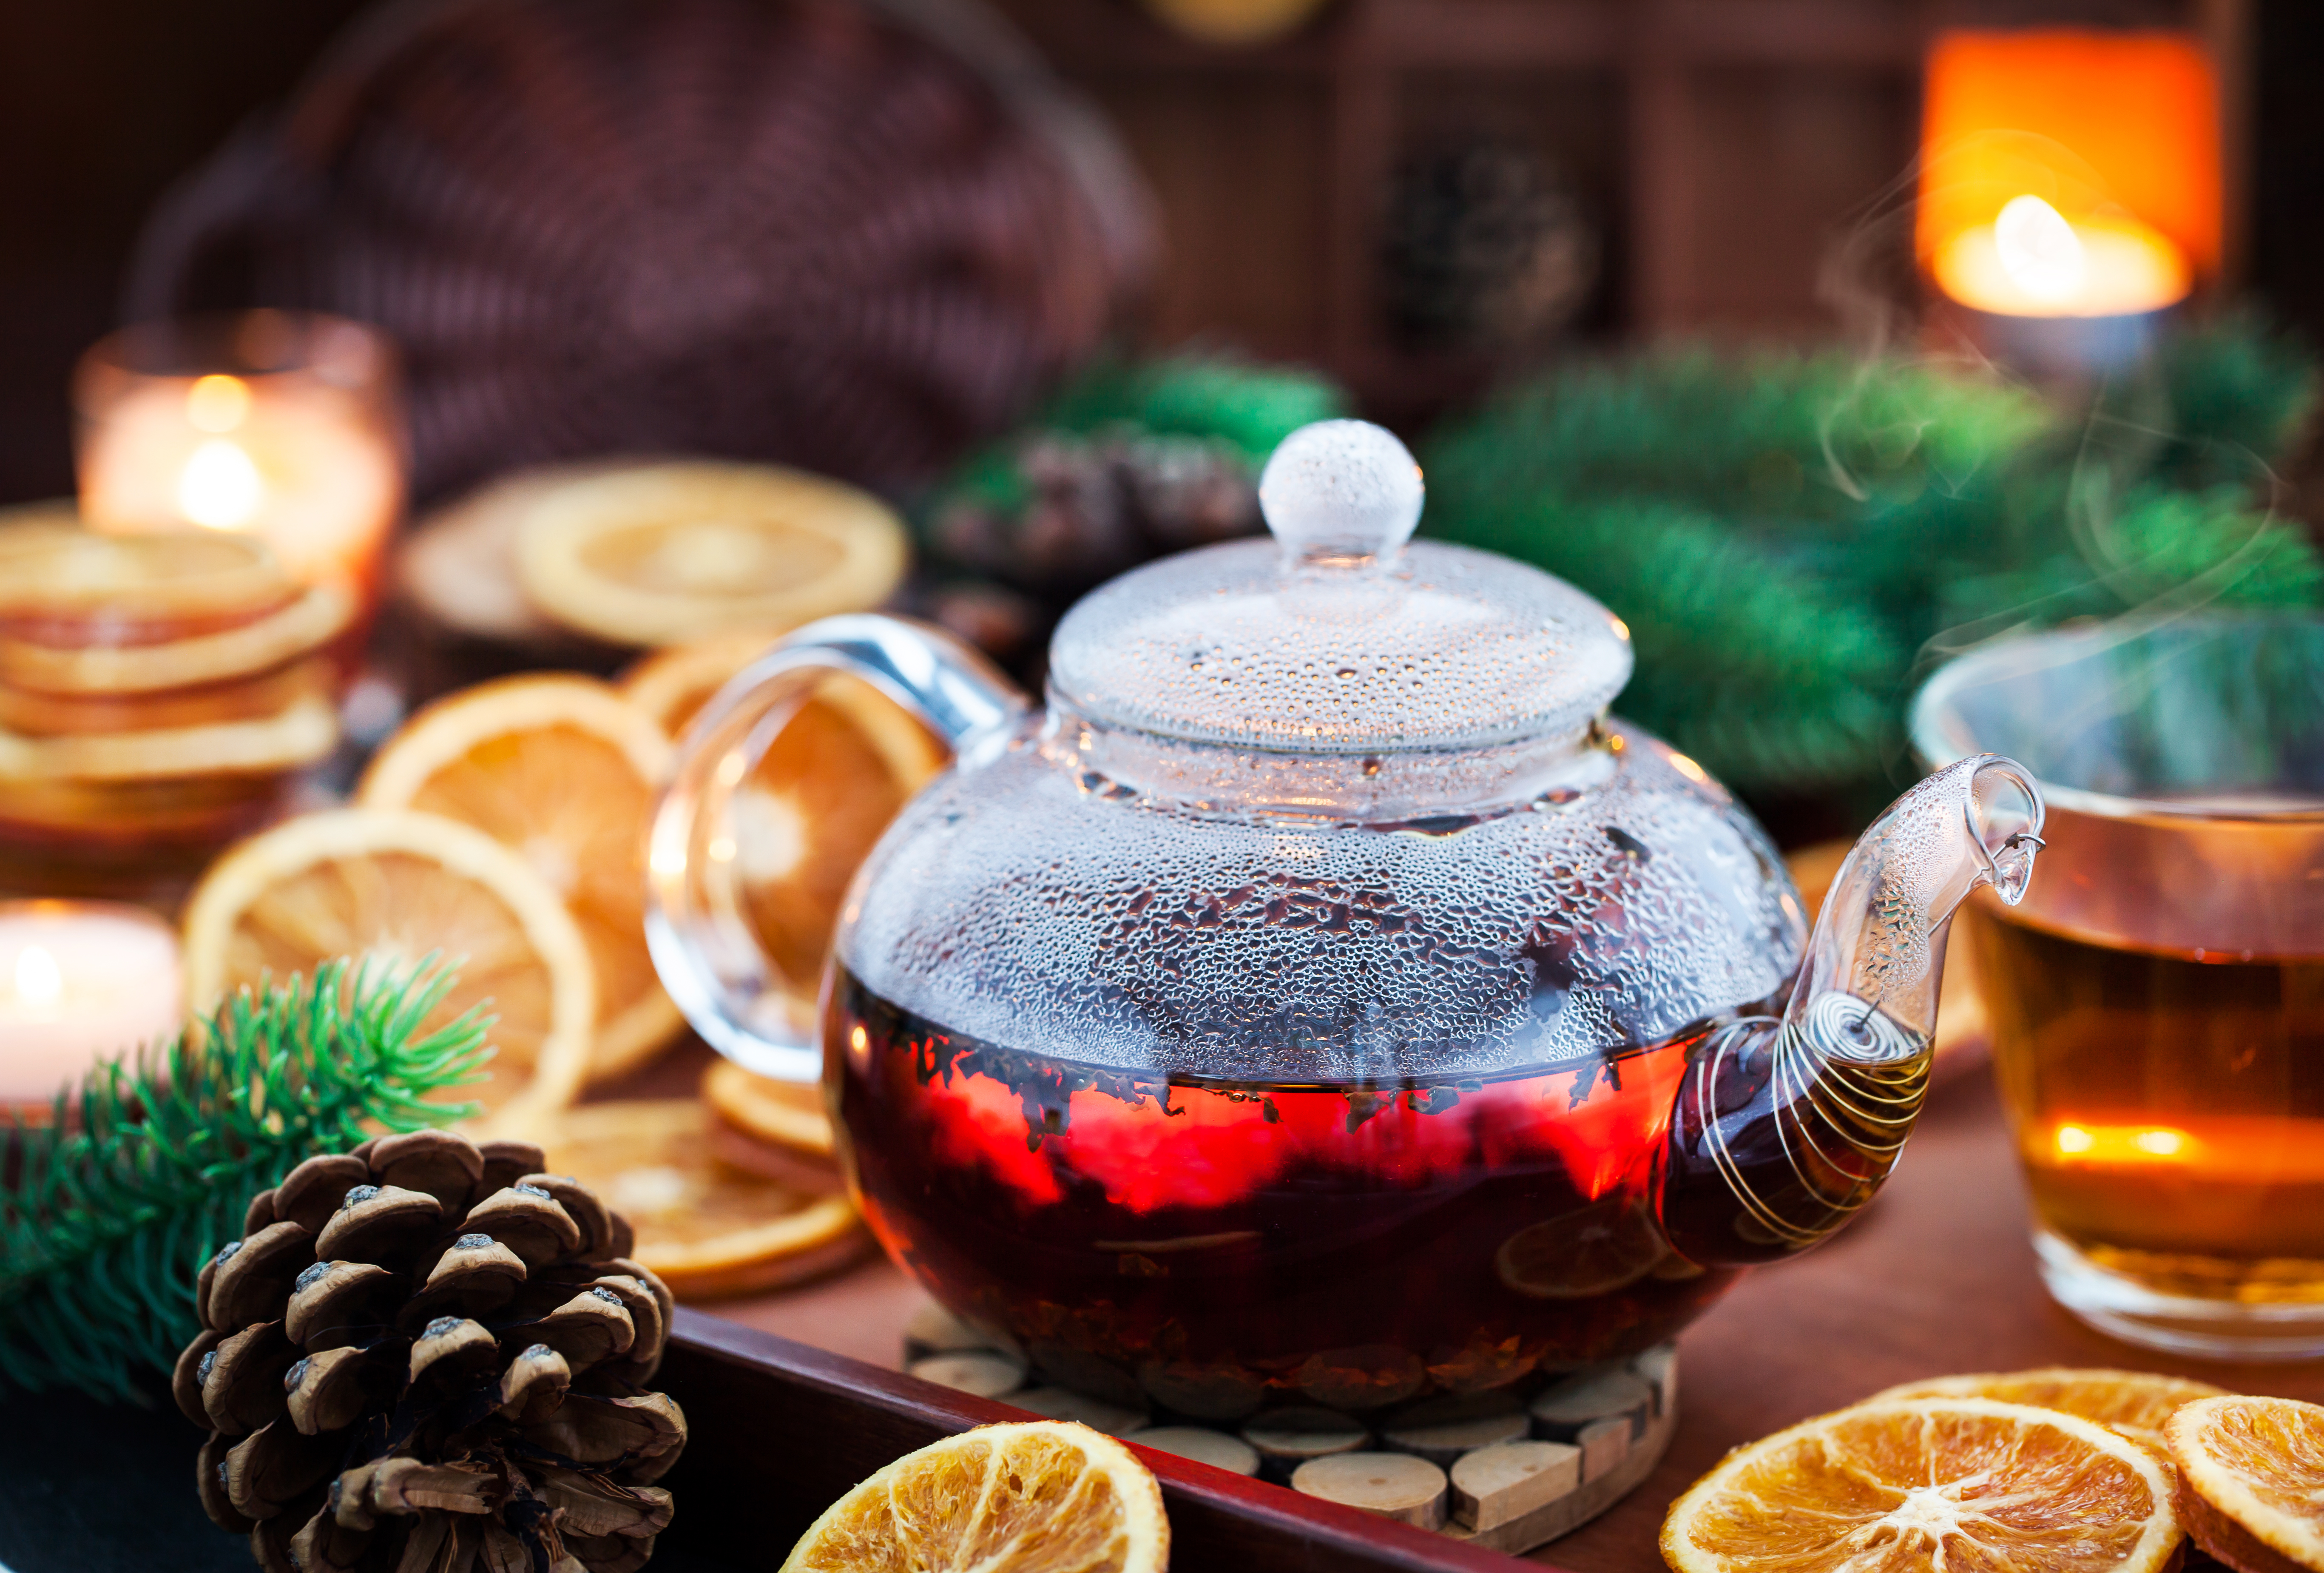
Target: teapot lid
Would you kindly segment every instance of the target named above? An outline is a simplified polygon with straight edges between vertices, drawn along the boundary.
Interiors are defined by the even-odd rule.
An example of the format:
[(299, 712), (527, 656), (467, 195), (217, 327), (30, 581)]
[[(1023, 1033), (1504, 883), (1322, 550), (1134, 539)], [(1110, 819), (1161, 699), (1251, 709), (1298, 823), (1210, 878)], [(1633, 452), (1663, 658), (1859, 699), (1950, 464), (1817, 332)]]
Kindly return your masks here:
[(1334, 754), (1467, 749), (1581, 733), (1625, 685), (1633, 665), (1627, 627), (1600, 604), (1563, 580), (1499, 555), (1411, 538), (1423, 507), (1422, 473), (1405, 445), (1381, 427), (1340, 419), (1305, 426), (1279, 445), (1260, 477), (1259, 502), (1273, 539), (1237, 541), (1180, 554), (1127, 573), (1081, 599), (1058, 626), (1049, 677), (1056, 695), (1085, 717), (1179, 739), (1277, 752)]

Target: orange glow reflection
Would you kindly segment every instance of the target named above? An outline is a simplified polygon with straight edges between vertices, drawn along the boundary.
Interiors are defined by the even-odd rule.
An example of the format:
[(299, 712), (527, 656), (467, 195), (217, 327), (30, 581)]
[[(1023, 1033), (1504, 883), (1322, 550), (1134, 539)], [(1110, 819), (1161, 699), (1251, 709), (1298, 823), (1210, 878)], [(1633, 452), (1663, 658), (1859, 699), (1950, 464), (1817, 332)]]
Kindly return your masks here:
[(2051, 30), (1949, 32), (1939, 35), (1927, 58), (1915, 251), (1947, 295), (1981, 310), (2028, 316), (2103, 315), (2153, 310), (2185, 296), (2197, 276), (2217, 272), (2222, 253), (2223, 209), (2219, 117), (2215, 71), (2200, 44), (2185, 32)]

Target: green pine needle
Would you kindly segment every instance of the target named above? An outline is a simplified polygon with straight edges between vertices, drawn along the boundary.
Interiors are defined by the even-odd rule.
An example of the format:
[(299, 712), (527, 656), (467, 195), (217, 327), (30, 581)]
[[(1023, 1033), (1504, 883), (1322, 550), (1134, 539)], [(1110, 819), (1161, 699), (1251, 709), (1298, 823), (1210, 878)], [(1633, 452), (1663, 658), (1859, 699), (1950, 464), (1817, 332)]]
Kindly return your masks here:
[(427, 1095), (474, 1080), (485, 1057), (485, 1021), (473, 1011), (441, 1029), (420, 1030), (454, 980), (432, 958), (415, 967), (340, 960), (320, 967), (313, 979), (244, 994), (220, 1009), (203, 1032), (92, 1071), (77, 1091), (59, 1095), (51, 1126), (7, 1131), (10, 1183), (0, 1193), (0, 1381), (32, 1389), (66, 1383), (101, 1396), (135, 1398), (142, 1372), (167, 1373), (198, 1330), (193, 1291), (199, 1267), (224, 1242), (239, 1237), (246, 1204), (309, 1155), (351, 1149), (374, 1133), (415, 1130), (463, 1115), (469, 1107), (426, 1103)]

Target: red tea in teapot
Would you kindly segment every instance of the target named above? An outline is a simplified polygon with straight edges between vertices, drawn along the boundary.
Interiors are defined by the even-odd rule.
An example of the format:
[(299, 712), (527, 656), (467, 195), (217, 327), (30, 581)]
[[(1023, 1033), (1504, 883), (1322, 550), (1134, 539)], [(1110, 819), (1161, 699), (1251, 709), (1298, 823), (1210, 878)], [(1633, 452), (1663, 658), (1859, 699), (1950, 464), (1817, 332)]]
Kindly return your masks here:
[(1246, 1413), (1271, 1393), (1360, 1410), (1434, 1390), (1470, 1392), (1651, 1346), (1690, 1321), (1730, 1278), (1674, 1254), (1655, 1220), (1654, 1189), (1674, 1096), (1697, 1033), (1551, 1070), (1420, 1087), (1198, 1084), (1083, 1065), (983, 1042), (903, 1012), (837, 968), (829, 982), (827, 1032), (850, 1168), (868, 1217), (888, 1248), (955, 1310), (1016, 1336), (1051, 1375), (1085, 1388), (1139, 1384), (1164, 1407), (1213, 1419)]

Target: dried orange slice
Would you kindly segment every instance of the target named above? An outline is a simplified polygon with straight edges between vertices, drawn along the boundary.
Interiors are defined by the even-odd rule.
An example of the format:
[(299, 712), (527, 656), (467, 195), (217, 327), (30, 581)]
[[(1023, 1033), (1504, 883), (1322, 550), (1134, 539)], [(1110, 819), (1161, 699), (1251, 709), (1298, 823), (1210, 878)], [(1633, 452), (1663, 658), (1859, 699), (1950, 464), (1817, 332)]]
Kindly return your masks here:
[(538, 1132), (553, 1170), (573, 1174), (631, 1222), (636, 1233), (635, 1258), (660, 1276), (679, 1298), (705, 1298), (751, 1292), (824, 1274), (862, 1255), (870, 1239), (845, 1195), (796, 1188), (733, 1168), (712, 1156), (710, 1115), (695, 1099), (599, 1102), (566, 1110)]
[(724, 684), (772, 646), (779, 635), (754, 629), (657, 650), (640, 660), (616, 680), (623, 697), (653, 717), (674, 739), (681, 736), (696, 713)]
[(1951, 1375), (1902, 1384), (1885, 1391), (1865, 1402), (1875, 1403), (1937, 1397), (1978, 1397), (2065, 1411), (2098, 1423), (2160, 1451), (2163, 1447), (2163, 1424), (2179, 1406), (2200, 1398), (2221, 1395), (2225, 1390), (2197, 1380), (2150, 1373), (2097, 1368), (2043, 1368), (2019, 1372)]
[[(320, 650), (346, 629), (356, 609), (348, 590), (324, 585), (308, 590), (275, 611), (222, 628), (147, 643), (58, 644), (0, 636), (0, 680), (46, 693), (66, 695), (112, 695), (155, 692), (222, 681), (267, 671)], [(157, 535), (121, 539), (146, 541), (172, 539)]]
[(783, 631), (823, 615), (875, 606), (894, 590), (908, 563), (907, 534), (892, 509), (865, 492), (802, 472), (740, 464), (687, 462), (642, 466), (570, 482), (533, 501), (525, 511), (516, 553), (520, 581), (531, 602), (572, 628), (619, 643), (659, 646), (736, 630)]
[[(736, 792), (732, 811), (737, 883), (746, 920), (791, 992), (803, 997), (816, 992), (848, 883), (890, 820), (944, 765), (947, 756), (942, 744), (908, 712), (865, 682), (835, 673), (818, 683)], [(645, 658), (620, 680), (622, 691), (677, 736), (717, 690), (774, 643), (770, 634), (740, 634), (665, 650)]]
[(1666, 1563), (1678, 1573), (1914, 1573), (1968, 1568), (1997, 1573), (2154, 1573), (2173, 1557), (2181, 1541), (2169, 1467), (2145, 1448), (2092, 1421), (2057, 1411), (1967, 1397), (1865, 1403), (1811, 1420), (1733, 1451), (1672, 1505), (1659, 1543)]
[(1639, 1280), (1673, 1254), (1646, 1206), (1634, 1198), (1618, 1194), (1531, 1226), (1508, 1237), (1496, 1254), (1496, 1272), (1503, 1284), (1517, 1292), (1536, 1299), (1579, 1299), (1609, 1292)]
[[(865, 682), (835, 674), (818, 682), (733, 796), (732, 833), (736, 882), (745, 919), (790, 992), (803, 1000), (816, 993), (848, 883), (893, 816), (943, 768), (948, 755), (941, 744), (908, 712)], [(771, 634), (739, 634), (659, 652), (641, 662), (620, 680), (622, 691), (677, 736), (717, 690), (774, 643)]]
[(735, 874), (743, 913), (769, 959), (795, 995), (810, 1001), (817, 989), (849, 883), (891, 819), (944, 766), (947, 755), (933, 736), (879, 692), (854, 680), (839, 678), (819, 684), (733, 793), (729, 811)]
[(382, 747), (364, 775), (356, 798), (364, 807), (419, 810), (474, 826), (519, 853), (560, 894), (587, 942), (596, 974), (600, 1015), (588, 1069), (593, 1081), (622, 1074), (668, 1044), (682, 1026), (681, 1015), (662, 990), (647, 950), (644, 931), (644, 837), (655, 795), (671, 770), (674, 752), (661, 729), (604, 683), (576, 675), (525, 675), (491, 682), (456, 693), (423, 709)]
[(330, 694), (337, 682), (336, 665), (326, 658), (312, 658), (258, 676), (152, 694), (73, 696), (41, 694), (0, 684), (0, 727), (27, 737), (50, 737), (174, 729), (277, 717), (298, 699)]
[(189, 997), (203, 1014), (235, 990), (300, 973), (341, 956), (380, 955), (410, 964), (436, 953), (460, 968), (456, 983), (431, 1022), (449, 1020), (474, 1005), (489, 1003), (496, 1055), (483, 1083), (448, 1094), (443, 1102), (481, 1101), (497, 1123), (518, 1128), (576, 1096), (587, 1069), (595, 986), (587, 948), (559, 896), (517, 855), (471, 827), (425, 813), (357, 809), (294, 818), (236, 847), (210, 869), (190, 900), (184, 919)]
[(324, 697), (309, 694), (272, 717), (182, 727), (31, 738), (0, 728), (0, 781), (124, 782), (222, 774), (278, 773), (321, 761), (336, 747), (339, 734), (337, 710)]
[(2179, 1507), (2195, 1541), (2206, 1552), (2244, 1573), (2292, 1573), (2292, 1569), (2324, 1570), (2324, 1407), (2287, 1399), (2222, 1395), (2195, 1400), (2175, 1411), (2165, 1425), (2168, 1449), (2182, 1475)]
[(834, 1132), (820, 1085), (787, 1082), (752, 1074), (733, 1062), (721, 1059), (704, 1075), (700, 1096), (720, 1119), (751, 1139), (826, 1159), (835, 1152)]
[(1169, 1561), (1170, 1531), (1157, 1481), (1124, 1444), (1079, 1423), (1053, 1420), (986, 1426), (942, 1439), (895, 1461), (858, 1485), (824, 1513), (799, 1540), (782, 1566), (782, 1573), (881, 1573), (904, 1568), (930, 1573), (1163, 1573)]
[(143, 643), (183, 621), (246, 619), (272, 611), (295, 597), (296, 589), (266, 544), (257, 537), (196, 531), (121, 537), (98, 534), (82, 528), (73, 504), (32, 504), (0, 514), (0, 622), (14, 626), (23, 618), (55, 628), (83, 618), (101, 618), (109, 640)]
[(538, 644), (571, 637), (529, 600), (517, 578), (515, 556), (524, 514), (535, 502), (575, 480), (607, 472), (614, 464), (595, 460), (528, 468), (497, 478), (421, 521), (409, 533), (396, 554), (396, 576), (405, 594), (437, 621), (459, 633), (484, 639)]
[[(95, 782), (65, 780), (7, 782), (0, 792), (0, 827), (25, 832), (39, 850), (72, 861), (75, 852), (106, 847), (124, 854), (143, 846), (195, 847), (207, 843), (212, 849), (267, 822), (280, 796), (283, 778), (206, 775), (162, 780)], [(12, 865), (24, 855), (21, 847), (9, 854)]]

